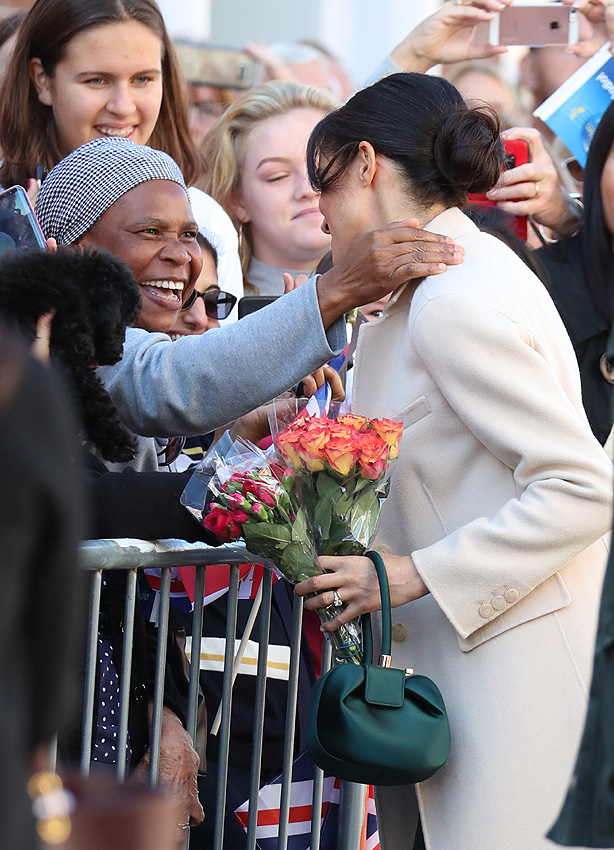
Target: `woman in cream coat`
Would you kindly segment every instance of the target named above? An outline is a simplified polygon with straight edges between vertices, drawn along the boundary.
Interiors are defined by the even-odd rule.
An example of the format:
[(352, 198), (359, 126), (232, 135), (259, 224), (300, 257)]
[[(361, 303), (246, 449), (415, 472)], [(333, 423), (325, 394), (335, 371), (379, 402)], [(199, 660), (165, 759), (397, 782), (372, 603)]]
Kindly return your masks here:
[[(393, 608), (393, 666), (432, 676), (442, 691), (451, 723), (452, 749), (448, 763), (431, 779), (415, 787), (381, 787), (377, 794), (380, 834), (385, 850), (411, 850), (419, 809), (427, 850), (544, 850), (551, 846), (544, 836), (558, 812), (571, 774), (585, 712), (599, 599), (611, 520), (612, 466), (590, 429), (582, 406), (578, 367), (568, 335), (544, 286), (504, 244), (479, 231), (460, 210), (468, 191), (485, 191), (497, 181), (502, 155), (496, 124), (488, 114), (468, 110), (457, 91), (443, 79), (398, 73), (361, 92), (315, 127), (308, 150), (312, 180), (322, 191), (320, 204), (338, 262), (356, 234), (393, 221), (414, 217), (434, 231), (448, 235), (464, 250), (464, 262), (444, 273), (396, 289), (382, 318), (361, 327), (354, 383), (354, 411), (403, 421), (405, 428), (376, 540), (388, 570)], [(326, 591), (305, 603), (311, 608), (332, 603), (333, 587), (349, 605), (330, 627), (380, 606), (376, 579), (370, 560), (358, 558), (321, 558), (327, 574), (301, 583), (296, 592)]]

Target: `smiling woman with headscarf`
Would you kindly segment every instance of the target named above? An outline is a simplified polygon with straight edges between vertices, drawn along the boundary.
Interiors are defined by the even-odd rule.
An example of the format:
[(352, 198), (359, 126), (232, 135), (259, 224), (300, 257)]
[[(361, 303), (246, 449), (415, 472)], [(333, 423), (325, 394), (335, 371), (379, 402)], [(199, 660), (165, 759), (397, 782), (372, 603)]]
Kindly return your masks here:
[(168, 154), (118, 138), (95, 140), (79, 148), (54, 168), (45, 182), (35, 207), (46, 236), (55, 238), (58, 244), (89, 246), (111, 250), (130, 267), (140, 287), (143, 305), (136, 325), (146, 330), (165, 332), (169, 330), (185, 298), (191, 293), (202, 266), (202, 255), (195, 238), (198, 232), (180, 169)]

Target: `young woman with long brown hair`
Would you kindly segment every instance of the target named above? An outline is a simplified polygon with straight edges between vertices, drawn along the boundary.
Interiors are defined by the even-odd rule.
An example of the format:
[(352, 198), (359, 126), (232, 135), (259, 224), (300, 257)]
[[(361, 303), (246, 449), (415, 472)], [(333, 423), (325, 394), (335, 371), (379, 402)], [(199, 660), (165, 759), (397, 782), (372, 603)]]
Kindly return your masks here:
[[(188, 186), (194, 187), (202, 172), (202, 158), (189, 133), (187, 89), (161, 13), (154, 0), (36, 0), (21, 25), (0, 93), (0, 146), (3, 157), (0, 180), (3, 186), (18, 184), (26, 187), (79, 146), (101, 136), (123, 136), (168, 153), (178, 163)], [(190, 199), (199, 228), (218, 250), (220, 283), (239, 296), (242, 289), (235, 228), (218, 204), (198, 189), (190, 188)]]

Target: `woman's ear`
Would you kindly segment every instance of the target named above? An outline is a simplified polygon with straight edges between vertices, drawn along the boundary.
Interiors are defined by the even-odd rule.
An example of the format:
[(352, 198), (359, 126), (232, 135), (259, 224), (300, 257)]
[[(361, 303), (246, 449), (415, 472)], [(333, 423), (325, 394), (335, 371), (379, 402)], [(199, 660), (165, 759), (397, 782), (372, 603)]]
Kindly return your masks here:
[(40, 58), (32, 58), (29, 63), (29, 74), (36, 90), (39, 101), (45, 105), (52, 106), (52, 98), (50, 86), (50, 78), (44, 70)]
[(232, 192), (230, 198), (230, 208), (233, 215), (238, 219), (241, 224), (246, 224), (251, 220), (243, 204), (242, 196), (239, 190), (236, 191)]
[(358, 158), (358, 162), (359, 168), (358, 173), (359, 179), (365, 187), (370, 185), (374, 178), (377, 169), (376, 154), (372, 145), (366, 141), (361, 141), (359, 145)]

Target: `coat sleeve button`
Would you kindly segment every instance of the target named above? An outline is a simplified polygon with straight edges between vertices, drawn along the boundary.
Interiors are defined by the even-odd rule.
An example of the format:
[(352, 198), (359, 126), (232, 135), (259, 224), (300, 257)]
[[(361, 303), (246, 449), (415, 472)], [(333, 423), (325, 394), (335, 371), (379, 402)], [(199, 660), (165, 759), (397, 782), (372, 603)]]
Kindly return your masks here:
[(403, 624), (399, 623), (392, 624), (391, 636), (393, 641), (400, 642), (404, 641), (407, 637), (407, 628)]
[(492, 605), (488, 604), (482, 604), (478, 610), (479, 615), (484, 619), (488, 619), (492, 617), (494, 613), (494, 609)]
[(375, 547), (375, 551), (382, 555), (387, 555), (392, 554), (392, 548), (385, 544), (382, 544)]
[(491, 603), (494, 609), (498, 611), (504, 610), (507, 606), (507, 602), (503, 595), (495, 595), (492, 600)]
[(518, 601), (520, 597), (519, 592), (515, 589), (508, 589), (505, 594), (505, 599), (507, 603), (512, 604)]

